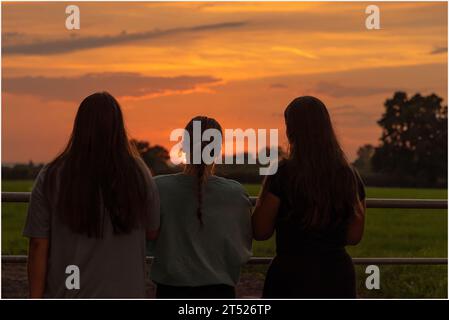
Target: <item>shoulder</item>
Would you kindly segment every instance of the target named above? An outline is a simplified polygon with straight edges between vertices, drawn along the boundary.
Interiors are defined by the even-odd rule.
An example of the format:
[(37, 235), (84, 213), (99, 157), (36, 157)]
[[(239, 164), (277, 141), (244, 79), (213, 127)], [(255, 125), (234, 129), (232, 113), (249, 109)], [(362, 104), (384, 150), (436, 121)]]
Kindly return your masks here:
[(144, 174), (148, 174), (148, 175), (152, 176), (151, 170), (150, 169), (144, 161), (140, 156), (135, 156), (134, 159), (138, 167)]
[(46, 176), (49, 170), (50, 166), (50, 164), (45, 164), (47, 165), (44, 165), (40, 171), (39, 170), (38, 177), (43, 178)]
[(227, 202), (231, 201), (236, 208), (245, 209), (245, 210), (252, 207), (251, 203), (250, 198), (244, 186), (240, 183), (234, 180), (222, 177), (217, 176), (213, 176), (213, 179), (209, 185), (212, 189), (209, 189), (214, 195), (223, 201)]
[(154, 180), (157, 186), (160, 187), (174, 184), (177, 180), (179, 176), (179, 174), (165, 174), (161, 175), (158, 175), (154, 177)]
[(363, 188), (365, 185), (362, 178), (362, 177), (357, 169), (353, 166), (351, 166), (351, 169), (355, 178), (355, 179), (357, 182), (357, 184), (361, 185)]
[(352, 174), (355, 181), (356, 187), (358, 194), (359, 198), (362, 200), (366, 198), (365, 184), (364, 183), (358, 171), (355, 167), (351, 165), (350, 168)]
[(243, 194), (246, 194), (246, 190), (242, 184), (235, 180), (222, 177), (218, 176), (213, 176), (214, 178), (215, 183), (222, 188), (230, 192), (235, 192)]
[[(47, 192), (46, 191), (50, 185), (51, 186), (53, 187), (53, 184), (46, 183), (48, 182), (52, 182), (49, 179), (49, 170), (52, 169), (50, 165), (45, 165), (39, 172), (36, 178), (35, 178), (31, 192), (31, 198), (30, 202), (33, 201), (33, 202), (40, 201), (46, 201), (46, 197), (44, 196)], [(54, 180), (56, 177), (53, 175), (51, 175), (50, 178)]]
[(42, 186), (44, 182), (50, 173), (53, 172), (56, 168), (53, 167), (52, 164), (45, 164), (39, 172), (36, 178), (34, 183), (34, 187), (38, 186)]
[(135, 157), (134, 159), (137, 165), (137, 168), (141, 175), (141, 178), (143, 178), (143, 181), (146, 187), (151, 189), (155, 188), (155, 183), (153, 175), (151, 170), (147, 165), (142, 158), (138, 157)]
[(353, 165), (350, 165), (350, 168), (352, 172), (356, 179), (361, 180), (362, 180), (362, 179), (359, 172), (358, 171)]
[(223, 177), (213, 176), (212, 184), (210, 184), (214, 193), (220, 195), (220, 198), (227, 199), (234, 199), (235, 202), (239, 198), (246, 205), (249, 201), (249, 196), (247, 191), (244, 186), (240, 183), (234, 180)]
[(176, 177), (180, 174), (162, 174), (160, 175), (154, 176), (155, 181), (164, 182), (176, 179)]
[(350, 164), (349, 166), (344, 166), (346, 167), (341, 168), (339, 172), (344, 175), (354, 179), (357, 183), (358, 184), (363, 184), (362, 178), (361, 177), (358, 171), (354, 166)]
[(47, 175), (48, 169), (48, 165), (45, 165), (39, 172), (34, 181), (33, 186), (33, 191), (42, 190), (43, 192), (43, 187), (46, 175)]

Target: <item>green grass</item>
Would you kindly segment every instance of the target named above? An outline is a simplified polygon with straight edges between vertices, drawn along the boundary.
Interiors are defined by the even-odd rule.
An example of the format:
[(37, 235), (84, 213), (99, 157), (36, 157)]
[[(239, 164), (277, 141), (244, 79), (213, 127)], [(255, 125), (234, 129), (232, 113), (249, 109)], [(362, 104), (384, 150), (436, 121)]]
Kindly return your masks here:
[[(349, 253), (354, 257), (447, 257), (447, 210), (389, 209), (369, 209), (367, 213), (366, 229), (363, 241), (357, 246), (348, 248)], [(436, 297), (442, 298), (447, 297), (447, 266), (380, 266), (381, 274), (381, 290), (367, 290), (364, 285), (366, 277), (364, 266), (357, 266), (358, 288), (359, 295), (363, 297), (401, 298)], [(27, 254), (27, 241), (21, 235), (25, 219), (27, 204), (2, 203), (2, 254)], [(367, 197), (372, 198), (447, 199), (447, 190), (431, 189), (367, 188)], [(269, 240), (261, 242), (254, 242), (254, 256), (273, 256), (275, 252), (274, 237)], [(2, 181), (2, 191), (31, 191), (32, 181)], [(260, 185), (245, 185), (250, 195), (256, 196), (259, 191)], [(266, 270), (265, 266), (247, 268), (252, 272), (256, 272), (263, 276)]]
[[(2, 229), (2, 255), (10, 255), (27, 254), (27, 247), (28, 243), (26, 238), (22, 237), (22, 232), (25, 222), (26, 212), (28, 205), (25, 203), (2, 203), (1, 207), (2, 209), (1, 213)], [(32, 188), (33, 182), (29, 180), (19, 180), (15, 181), (2, 181), (2, 192), (29, 192)]]

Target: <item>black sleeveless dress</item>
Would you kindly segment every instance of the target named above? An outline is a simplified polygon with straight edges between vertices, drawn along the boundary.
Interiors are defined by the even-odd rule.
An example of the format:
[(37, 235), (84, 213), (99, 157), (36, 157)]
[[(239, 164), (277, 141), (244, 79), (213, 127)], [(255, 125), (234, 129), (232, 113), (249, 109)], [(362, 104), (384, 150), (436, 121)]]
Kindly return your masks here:
[[(302, 208), (296, 208), (293, 212), (287, 196), (288, 181), (289, 177), (285, 163), (279, 166), (277, 173), (267, 180), (269, 191), (280, 199), (280, 206), (276, 223), (276, 255), (267, 272), (263, 293), (263, 298), (356, 298), (355, 270), (352, 260), (345, 250), (347, 225), (343, 224), (318, 232), (307, 231), (302, 228), (300, 213)], [(358, 183), (358, 193), (361, 200), (365, 199), (365, 189), (359, 175), (354, 170)]]

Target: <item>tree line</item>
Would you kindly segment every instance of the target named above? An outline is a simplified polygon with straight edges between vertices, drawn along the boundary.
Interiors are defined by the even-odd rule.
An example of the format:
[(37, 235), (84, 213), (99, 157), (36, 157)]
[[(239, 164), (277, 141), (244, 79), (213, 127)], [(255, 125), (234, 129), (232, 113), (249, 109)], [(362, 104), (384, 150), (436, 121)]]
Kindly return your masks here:
[[(395, 92), (393, 97), (386, 100), (384, 104), (384, 112), (377, 122), (383, 130), (377, 146), (367, 144), (360, 147), (357, 153), (357, 158), (353, 164), (358, 170), (367, 185), (372, 186), (419, 187), (447, 187), (447, 105), (443, 105), (443, 99), (435, 94), (424, 96), (418, 93), (409, 98), (405, 92)], [(142, 158), (154, 175), (175, 173), (182, 171), (182, 166), (175, 166), (169, 161), (170, 157), (167, 149), (159, 145), (151, 145), (148, 141), (132, 140)], [(259, 175), (260, 163), (252, 164), (233, 165), (220, 164), (216, 166), (216, 174), (237, 180), (243, 183), (260, 183), (264, 177)], [(34, 179), (43, 165), (30, 162), (26, 164), (18, 164), (11, 166), (2, 165), (2, 171), (3, 179), (9, 180), (28, 179)], [(285, 157), (286, 153), (279, 147), (279, 159)], [(251, 155), (245, 154), (245, 161)]]

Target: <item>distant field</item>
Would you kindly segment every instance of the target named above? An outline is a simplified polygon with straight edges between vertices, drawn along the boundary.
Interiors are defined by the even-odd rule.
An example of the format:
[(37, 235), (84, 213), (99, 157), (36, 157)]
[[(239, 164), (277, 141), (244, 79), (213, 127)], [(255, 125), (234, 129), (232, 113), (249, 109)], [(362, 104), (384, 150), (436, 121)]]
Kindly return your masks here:
[[(353, 257), (447, 257), (447, 210), (388, 209), (369, 209), (367, 214), (366, 231), (363, 240), (358, 246), (347, 248)], [(381, 289), (369, 291), (363, 287), (365, 278), (364, 267), (357, 267), (359, 294), (364, 297), (381, 297), (385, 298), (394, 297), (447, 297), (447, 266), (380, 266), (381, 272)], [(2, 203), (2, 254), (26, 254), (27, 241), (21, 235), (25, 217), (27, 204), (20, 204)], [(447, 190), (435, 189), (367, 188), (367, 197), (372, 198), (447, 199)], [(274, 238), (263, 242), (254, 242), (254, 256), (273, 256), (275, 252)], [(2, 191), (31, 191), (32, 181), (2, 181)], [(246, 185), (249, 195), (257, 195), (260, 185)], [(258, 272), (262, 277), (267, 267), (251, 267), (245, 272)]]

